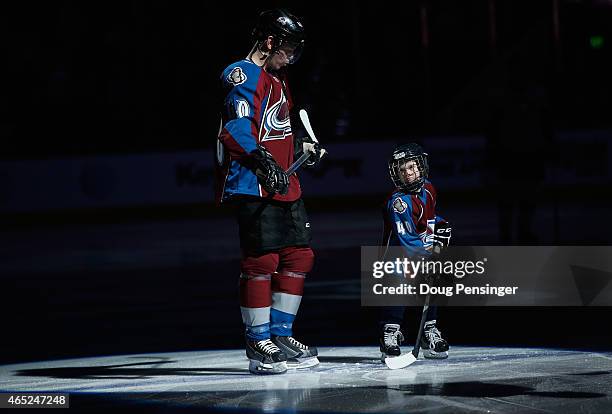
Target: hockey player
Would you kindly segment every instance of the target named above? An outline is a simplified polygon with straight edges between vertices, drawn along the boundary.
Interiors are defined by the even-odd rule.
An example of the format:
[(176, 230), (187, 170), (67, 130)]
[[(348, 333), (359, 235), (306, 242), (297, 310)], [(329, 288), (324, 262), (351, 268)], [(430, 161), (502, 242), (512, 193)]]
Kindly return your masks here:
[(289, 367), (299, 368), (318, 365), (317, 349), (306, 345), (294, 338), (292, 326), (300, 304), (306, 275), (312, 269), (314, 255), (309, 245), (311, 237), (310, 226), (301, 196), (301, 191), (297, 175), (288, 176), (285, 172), (301, 152), (308, 151), (312, 153), (305, 165), (314, 167), (325, 151), (309, 139), (294, 139), (290, 118), (292, 100), (284, 72), (287, 65), (297, 62), (304, 44), (304, 28), (299, 19), (285, 10), (271, 10), (261, 13), (252, 34), (254, 44), (246, 59), (231, 64), (224, 70), (221, 78), (225, 96), (222, 114), (222, 127), (218, 137), (216, 157), (216, 194), (218, 203), (233, 207), (237, 218), (242, 252), (240, 283), (240, 309), (245, 326), (246, 348), (250, 371), (257, 374), (282, 373)]
[[(409, 143), (395, 148), (388, 164), (390, 176), (396, 188), (386, 202), (383, 211), (384, 225), (382, 246), (403, 246), (410, 255), (428, 256), (432, 252), (449, 245), (451, 234), (451, 227), (445, 220), (436, 215), (436, 192), (431, 182), (427, 181), (428, 173), (428, 156), (417, 143)], [(382, 307), (380, 322), (380, 348), (383, 358), (401, 355), (400, 345), (404, 338), (401, 329), (405, 311), (405, 306)], [(425, 358), (447, 359), (449, 346), (436, 326), (436, 318), (437, 310), (435, 306), (429, 306), (421, 344)]]

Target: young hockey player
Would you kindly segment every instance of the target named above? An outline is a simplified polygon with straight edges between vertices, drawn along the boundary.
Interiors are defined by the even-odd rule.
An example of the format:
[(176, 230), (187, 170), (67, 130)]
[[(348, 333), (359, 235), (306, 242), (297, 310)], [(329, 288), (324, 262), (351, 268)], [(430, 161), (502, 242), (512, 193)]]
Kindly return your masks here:
[(312, 153), (305, 166), (315, 166), (324, 151), (309, 139), (294, 140), (290, 119), (292, 102), (284, 71), (286, 66), (296, 62), (304, 45), (304, 28), (299, 19), (285, 10), (272, 10), (261, 13), (253, 34), (254, 44), (247, 58), (227, 66), (222, 75), (225, 98), (223, 104), (222, 126), (218, 139), (216, 169), (218, 202), (234, 208), (238, 223), (242, 254), (240, 282), (240, 309), (245, 326), (246, 354), (250, 361), (249, 370), (255, 374), (282, 373), (289, 367), (303, 368), (319, 364), (316, 348), (305, 345), (293, 337), (293, 323), (301, 301), (305, 277), (312, 268), (314, 255), (310, 247), (310, 225), (301, 196), (301, 191), (297, 175), (285, 173), (297, 155), (306, 150)]
[[(383, 213), (384, 223), (382, 246), (402, 246), (410, 254), (430, 255), (432, 251), (448, 246), (451, 234), (451, 227), (445, 220), (436, 215), (436, 192), (431, 182), (427, 180), (428, 174), (428, 155), (416, 142), (395, 147), (388, 165), (390, 176), (396, 188), (384, 205)], [(405, 311), (405, 306), (382, 307), (379, 324), (380, 332), (380, 348), (383, 358), (401, 355), (400, 344), (404, 339), (401, 329)], [(421, 348), (426, 358), (447, 358), (449, 346), (436, 326), (437, 308), (430, 305), (421, 342)]]

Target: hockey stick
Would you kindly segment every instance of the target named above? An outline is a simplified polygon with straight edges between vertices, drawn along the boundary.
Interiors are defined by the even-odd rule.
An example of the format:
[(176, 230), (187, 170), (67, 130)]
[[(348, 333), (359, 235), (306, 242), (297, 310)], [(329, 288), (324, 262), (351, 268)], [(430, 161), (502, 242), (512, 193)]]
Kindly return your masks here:
[(309, 152), (305, 152), (290, 166), (286, 172), (287, 176), (289, 176), (293, 174), (310, 156), (313, 153)]
[(315, 143), (319, 143), (317, 139), (311, 126), (307, 112), (303, 109), (302, 108), (299, 112), (299, 114), (300, 118), (307, 132), (311, 138)]
[(414, 355), (415, 359), (418, 358), (419, 353), (420, 349), (420, 344), (421, 340), (424, 330), (424, 326), (426, 322), (430, 299), (430, 292), (426, 296), (425, 301), (423, 306), (422, 315), (418, 332), (415, 345), (413, 349), (412, 354)]
[(415, 344), (412, 351), (408, 353), (395, 357), (387, 357), (384, 361), (388, 368), (393, 369), (399, 369), (404, 368), (412, 364), (417, 361), (419, 355), (420, 349), (420, 342), (422, 337), (428, 311), (429, 307), (430, 295), (429, 292), (426, 296), (425, 301), (423, 306), (422, 315), (418, 332)]
[[(284, 173), (289, 177), (298, 169), (299, 169), (304, 162), (308, 159), (313, 152), (308, 151), (303, 153)], [(318, 141), (311, 126), (308, 116), (307, 112), (302, 108), (299, 112), (300, 118), (309, 135), (314, 142), (318, 143)], [(267, 204), (261, 204), (258, 208), (253, 214), (252, 219), (253, 220), (259, 216), (263, 211)], [(265, 199), (272, 199), (276, 193), (268, 193)], [(322, 152), (321, 157), (325, 154), (325, 150), (323, 148)]]
[[(290, 176), (301, 167), (301, 166), (310, 156), (313, 152), (308, 152), (303, 153), (299, 158), (292, 163), (292, 164), (285, 172), (288, 177)], [(318, 141), (311, 126), (308, 116), (307, 112), (302, 108), (299, 112), (300, 118), (307, 132), (311, 138), (314, 142), (318, 143)], [(269, 193), (267, 198), (272, 198), (276, 193)], [(259, 209), (255, 213), (260, 213)], [(322, 156), (326, 153), (323, 151)]]
[[(307, 132), (310, 137), (315, 143), (319, 143), (319, 142), (315, 135), (309, 120), (306, 110), (302, 109), (299, 112), (300, 118)], [(285, 173), (289, 176), (293, 174), (310, 156), (313, 152), (304, 152), (289, 168)], [(321, 156), (323, 156), (327, 151), (323, 150), (324, 151)]]

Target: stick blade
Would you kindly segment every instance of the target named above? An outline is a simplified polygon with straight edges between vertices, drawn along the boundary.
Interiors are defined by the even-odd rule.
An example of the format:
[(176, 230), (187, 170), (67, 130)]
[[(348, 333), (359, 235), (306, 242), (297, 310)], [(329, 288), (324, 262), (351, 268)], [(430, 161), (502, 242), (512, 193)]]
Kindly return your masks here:
[(397, 369), (401, 369), (406, 367), (412, 364), (417, 361), (417, 360), (411, 352), (395, 357), (387, 357), (383, 360), (388, 368), (393, 370)]
[(310, 125), (309, 118), (306, 110), (302, 109), (300, 109), (299, 112), (299, 116), (303, 124), (306, 125), (306, 124)]
[(307, 112), (303, 109), (302, 108), (299, 112), (299, 116), (307, 132), (314, 142), (318, 143), (318, 141), (311, 126)]

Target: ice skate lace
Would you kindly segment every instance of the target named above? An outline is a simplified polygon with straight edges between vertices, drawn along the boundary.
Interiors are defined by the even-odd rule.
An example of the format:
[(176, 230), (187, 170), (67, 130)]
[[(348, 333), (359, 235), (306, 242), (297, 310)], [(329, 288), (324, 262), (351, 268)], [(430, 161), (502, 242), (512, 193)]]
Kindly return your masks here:
[(257, 342), (257, 348), (258, 348), (266, 354), (271, 355), (277, 352), (280, 352), (280, 349), (269, 339)]
[(385, 332), (384, 335), (384, 340), (386, 345), (389, 346), (399, 346), (404, 339), (402, 332), (398, 329), (398, 330), (391, 332)]
[(293, 345), (299, 348), (304, 350), (308, 350), (308, 347), (295, 339), (295, 338), (292, 337), (290, 336), (286, 339)]
[(429, 343), (434, 345), (443, 340), (441, 336), (441, 332), (434, 326), (435, 327), (428, 328), (425, 332), (426, 337)]

